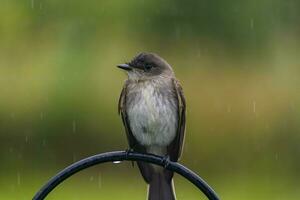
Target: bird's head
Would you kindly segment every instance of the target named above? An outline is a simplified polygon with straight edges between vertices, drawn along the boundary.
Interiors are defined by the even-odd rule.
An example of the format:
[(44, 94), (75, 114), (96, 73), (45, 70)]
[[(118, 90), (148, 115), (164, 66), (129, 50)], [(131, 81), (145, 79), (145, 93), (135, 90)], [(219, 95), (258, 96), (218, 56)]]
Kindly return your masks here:
[(124, 64), (120, 64), (116, 66), (126, 71), (129, 79), (137, 80), (152, 79), (156, 78), (157, 77), (169, 77), (174, 76), (174, 74), (171, 66), (163, 59), (157, 55), (153, 53), (141, 53), (136, 56), (129, 62)]

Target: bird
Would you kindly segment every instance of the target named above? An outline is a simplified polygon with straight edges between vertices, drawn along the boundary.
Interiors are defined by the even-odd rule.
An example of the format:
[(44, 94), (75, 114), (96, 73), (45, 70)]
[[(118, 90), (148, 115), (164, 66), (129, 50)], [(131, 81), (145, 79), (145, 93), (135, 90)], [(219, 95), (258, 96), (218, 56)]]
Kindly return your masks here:
[[(131, 61), (117, 66), (127, 72), (128, 77), (123, 86), (118, 103), (118, 111), (121, 116), (129, 145), (129, 149), (141, 153), (145, 153), (159, 155), (172, 161), (177, 162), (182, 154), (183, 145), (185, 136), (186, 116), (186, 103), (182, 88), (179, 82), (176, 78), (172, 67), (162, 58), (154, 53), (150, 53), (142, 52), (135, 56)], [(173, 172), (159, 166), (139, 161), (136, 162), (143, 178), (148, 185), (148, 200), (175, 200), (176, 197), (173, 180)]]

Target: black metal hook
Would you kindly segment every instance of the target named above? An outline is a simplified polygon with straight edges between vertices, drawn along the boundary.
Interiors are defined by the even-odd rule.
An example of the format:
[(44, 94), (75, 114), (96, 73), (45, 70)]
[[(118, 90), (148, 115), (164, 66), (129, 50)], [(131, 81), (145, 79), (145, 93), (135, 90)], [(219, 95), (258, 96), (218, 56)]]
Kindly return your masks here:
[(158, 165), (164, 167), (169, 170), (177, 173), (181, 175), (187, 179), (191, 182), (203, 192), (209, 200), (219, 200), (218, 196), (214, 191), (205, 181), (192, 171), (177, 162), (173, 162), (169, 160), (166, 163), (166, 158), (159, 156), (151, 154), (143, 154), (135, 152), (129, 151), (117, 151), (113, 152), (109, 152), (96, 155), (83, 159), (69, 166), (50, 179), (35, 195), (32, 200), (43, 200), (55, 187), (74, 174), (82, 170), (100, 163), (109, 162), (128, 160), (129, 161), (142, 161)]

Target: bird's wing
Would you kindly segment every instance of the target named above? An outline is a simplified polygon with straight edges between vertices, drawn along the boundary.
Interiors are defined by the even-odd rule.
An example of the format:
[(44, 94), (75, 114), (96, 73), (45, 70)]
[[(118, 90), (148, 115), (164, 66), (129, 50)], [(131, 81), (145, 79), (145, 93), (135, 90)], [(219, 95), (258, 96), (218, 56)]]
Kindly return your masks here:
[(121, 114), (122, 119), (125, 129), (127, 138), (129, 145), (129, 146), (132, 150), (136, 145), (136, 141), (130, 129), (129, 120), (129, 119), (126, 112), (126, 91), (128, 83), (126, 81), (124, 85), (124, 86), (121, 92), (118, 105), (118, 113)]
[(168, 156), (169, 154), (171, 160), (174, 161), (178, 161), (181, 155), (184, 143), (185, 132), (186, 120), (186, 103), (182, 88), (178, 81), (174, 79), (173, 82), (173, 86), (175, 90), (177, 96), (178, 104), (178, 123), (177, 132), (176, 136), (174, 140), (168, 147)]

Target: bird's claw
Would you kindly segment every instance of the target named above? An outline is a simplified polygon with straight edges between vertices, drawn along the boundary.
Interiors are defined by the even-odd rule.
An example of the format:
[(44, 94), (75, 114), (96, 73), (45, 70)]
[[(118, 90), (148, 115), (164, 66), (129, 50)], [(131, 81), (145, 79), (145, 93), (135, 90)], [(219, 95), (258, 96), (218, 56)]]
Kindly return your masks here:
[[(126, 154), (126, 159), (127, 159), (130, 153), (131, 153), (135, 151), (131, 148), (129, 148), (125, 150)], [(132, 163), (132, 167), (134, 167), (134, 161), (130, 162)]]
[(135, 151), (131, 148), (129, 148), (125, 150), (126, 154), (126, 159), (128, 157), (129, 153), (131, 153)]
[(166, 168), (169, 166), (170, 162), (170, 157), (167, 155), (163, 157), (163, 167)]

